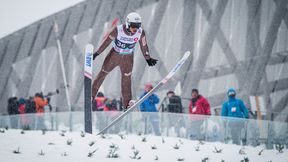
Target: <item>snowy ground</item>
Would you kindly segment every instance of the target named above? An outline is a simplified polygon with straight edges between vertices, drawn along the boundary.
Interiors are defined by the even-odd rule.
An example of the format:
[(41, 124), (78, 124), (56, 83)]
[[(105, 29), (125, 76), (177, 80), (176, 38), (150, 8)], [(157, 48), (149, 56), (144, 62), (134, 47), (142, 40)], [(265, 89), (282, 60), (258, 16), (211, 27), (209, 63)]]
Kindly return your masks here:
[[(222, 162), (223, 159), (226, 162), (239, 162), (246, 157), (252, 162), (266, 162), (270, 161), (275, 162), (288, 162), (288, 150), (284, 148), (283, 153), (280, 153), (276, 150), (263, 150), (264, 146), (254, 147), (244, 147), (216, 142), (214, 143), (194, 141), (176, 138), (160, 137), (140, 135), (111, 135), (99, 136), (86, 134), (86, 135), (80, 132), (52, 132), (32, 131), (12, 130), (0, 129), (0, 158), (2, 162), (17, 162), (45, 161), (49, 162), (54, 161), (60, 162), (64, 161), (75, 162), (83, 161), (116, 162), (114, 161), (121, 162), (137, 161), (141, 162), (158, 161), (166, 162), (179, 161), (200, 162), (207, 158), (209, 162)], [(216, 149), (218, 150), (222, 149), (222, 153), (216, 153)], [(108, 155), (115, 158), (107, 158)], [(258, 155), (260, 151), (262, 155)]]

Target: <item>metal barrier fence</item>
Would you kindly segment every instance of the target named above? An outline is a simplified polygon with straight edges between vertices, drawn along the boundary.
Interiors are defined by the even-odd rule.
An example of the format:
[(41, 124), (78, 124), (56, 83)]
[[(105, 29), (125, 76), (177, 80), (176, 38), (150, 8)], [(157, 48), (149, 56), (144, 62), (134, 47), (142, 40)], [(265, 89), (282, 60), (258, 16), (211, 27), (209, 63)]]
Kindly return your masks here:
[[(272, 149), (275, 144), (280, 144), (288, 146), (288, 123), (272, 121), (232, 118), (228, 118), (217, 116), (210, 116), (194, 115), (175, 113), (154, 113), (132, 112), (110, 129), (109, 129), (107, 133), (116, 134), (153, 134), (159, 136), (179, 137), (194, 140), (215, 141), (226, 143), (232, 143), (240, 145), (249, 145), (256, 146), (261, 144), (265, 144), (267, 149)], [(84, 112), (59, 112), (57, 113), (45, 113), (41, 116), (37, 114), (27, 114), (4, 116), (0, 116), (0, 127), (5, 128), (40, 130), (44, 129), (54, 131), (64, 130), (73, 131), (84, 131)], [(122, 112), (117, 111), (112, 111), (108, 112), (93, 112), (92, 122), (93, 124), (93, 132), (96, 133), (106, 126), (111, 121)]]

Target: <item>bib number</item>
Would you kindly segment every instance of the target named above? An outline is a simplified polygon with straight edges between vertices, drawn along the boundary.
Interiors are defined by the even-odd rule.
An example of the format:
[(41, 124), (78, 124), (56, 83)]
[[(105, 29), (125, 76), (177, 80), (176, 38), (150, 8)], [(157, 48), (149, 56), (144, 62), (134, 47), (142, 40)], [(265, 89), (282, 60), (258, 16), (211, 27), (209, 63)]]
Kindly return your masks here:
[(116, 43), (117, 47), (119, 47), (120, 48), (125, 49), (125, 44), (120, 42), (121, 41), (117, 41), (117, 45)]
[(124, 49), (133, 49), (134, 48), (136, 43), (129, 44), (125, 43), (122, 42), (116, 39), (115, 41), (115, 45), (119, 48)]
[(196, 107), (193, 107), (192, 110), (193, 113), (196, 112)]
[(231, 112), (236, 112), (236, 107), (232, 107), (231, 110)]

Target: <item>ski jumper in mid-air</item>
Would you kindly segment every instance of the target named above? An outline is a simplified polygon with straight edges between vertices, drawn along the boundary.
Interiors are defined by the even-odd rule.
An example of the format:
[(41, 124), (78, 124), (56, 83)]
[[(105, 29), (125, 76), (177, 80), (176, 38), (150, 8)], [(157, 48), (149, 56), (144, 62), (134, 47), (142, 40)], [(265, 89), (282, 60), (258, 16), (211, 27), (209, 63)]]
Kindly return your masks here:
[(133, 12), (127, 15), (125, 24), (121, 24), (114, 28), (112, 30), (97, 50), (93, 53), (93, 60), (107, 48), (113, 40), (113, 48), (109, 52), (105, 59), (101, 69), (93, 83), (92, 88), (92, 99), (94, 99), (100, 87), (108, 73), (112, 71), (115, 67), (119, 66), (121, 71), (121, 82), (122, 104), (125, 110), (128, 106), (129, 102), (132, 98), (131, 83), (131, 78), (133, 66), (133, 58), (135, 45), (139, 40), (140, 47), (143, 55), (149, 66), (153, 66), (159, 61), (150, 57), (150, 56), (148, 47), (144, 30), (141, 26), (141, 16), (137, 13)]

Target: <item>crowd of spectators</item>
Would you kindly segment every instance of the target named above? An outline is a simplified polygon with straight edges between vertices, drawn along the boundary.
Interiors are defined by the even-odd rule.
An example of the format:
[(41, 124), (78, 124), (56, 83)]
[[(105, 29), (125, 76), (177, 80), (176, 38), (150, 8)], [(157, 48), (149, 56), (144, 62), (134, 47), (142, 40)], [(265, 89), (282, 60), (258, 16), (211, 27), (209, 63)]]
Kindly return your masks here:
[[(7, 108), (8, 114), (12, 116), (10, 119), (11, 121), (11, 127), (13, 128), (17, 128), (20, 124), (22, 128), (30, 129), (28, 127), (29, 125), (34, 127), (38, 129), (45, 129), (44, 119), (44, 115), (45, 111), (49, 111), (50, 112), (52, 111), (52, 107), (50, 104), (50, 96), (55, 95), (53, 94), (58, 94), (59, 92), (57, 89), (56, 92), (51, 92), (46, 95), (43, 95), (43, 93), (37, 93), (32, 97), (24, 98), (10, 97), (8, 100)], [(28, 115), (35, 112), (36, 116), (30, 115)], [(19, 118), (14, 115), (19, 115), (20, 117)], [(37, 117), (37, 120), (35, 120), (35, 117)], [(34, 122), (37, 121), (36, 123)]]
[[(181, 113), (187, 112), (191, 114), (189, 128), (189, 135), (191, 139), (202, 139), (201, 128), (203, 125), (204, 119), (196, 115), (205, 116), (211, 116), (211, 108), (208, 99), (199, 93), (198, 89), (191, 89), (191, 97), (187, 106), (187, 110), (184, 111), (184, 107), (182, 103), (182, 98), (180, 96), (176, 95), (174, 91), (168, 91), (164, 99), (160, 100), (157, 94), (153, 94), (143, 101), (139, 107), (138, 110), (142, 112), (158, 112)], [(37, 121), (36, 128), (41, 129), (45, 129), (44, 119), (43, 117), (46, 108), (46, 111), (52, 111), (52, 107), (50, 104), (50, 94), (44, 96), (42, 93), (37, 93), (33, 96), (26, 99), (22, 98), (12, 97), (8, 99), (8, 113), (13, 116), (19, 114), (20, 118), (15, 119), (11, 118), (11, 124), (17, 125), (20, 122), (22, 126), (29, 125), (35, 121), (28, 117), (24, 114), (31, 113), (36, 113)], [(236, 98), (236, 90), (232, 88), (227, 91), (227, 101), (223, 101), (221, 112), (221, 116), (225, 117), (242, 118), (248, 118), (248, 111), (242, 100)], [(99, 92), (92, 102), (92, 111), (123, 111), (121, 100), (107, 98), (102, 92)], [(233, 142), (238, 145), (240, 141), (239, 136), (239, 129), (243, 129), (245, 127), (245, 123), (239, 120), (232, 120), (226, 123), (226, 124), (230, 131)], [(144, 116), (145, 123), (149, 123), (151, 124), (155, 134), (160, 135), (159, 120), (160, 122), (159, 116), (155, 113), (150, 113), (150, 115)], [(146, 95), (150, 91), (154, 88), (152, 84), (145, 84), (143, 92), (139, 99)], [(98, 114), (96, 119), (102, 120), (102, 116)], [(131, 107), (135, 101), (132, 100), (129, 104)]]

